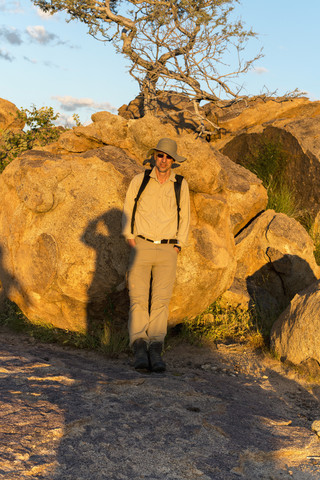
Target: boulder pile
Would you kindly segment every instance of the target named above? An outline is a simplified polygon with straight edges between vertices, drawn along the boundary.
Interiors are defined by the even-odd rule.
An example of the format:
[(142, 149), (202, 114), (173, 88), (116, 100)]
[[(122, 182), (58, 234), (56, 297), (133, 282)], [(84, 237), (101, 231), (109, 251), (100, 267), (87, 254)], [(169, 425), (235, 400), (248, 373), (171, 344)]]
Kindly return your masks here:
[[(226, 155), (233, 140), (231, 132), (224, 144), (208, 142), (189, 131), (180, 131), (172, 124), (150, 115), (140, 118), (117, 116), (107, 112), (94, 113), (91, 125), (76, 127), (62, 134), (58, 141), (45, 147), (27, 151), (8, 165), (0, 177), (2, 200), (0, 210), (0, 278), (7, 296), (17, 304), (32, 322), (47, 323), (70, 330), (83, 331), (90, 329), (98, 319), (103, 320), (111, 302), (127, 301), (126, 283), (125, 279), (129, 250), (121, 234), (121, 213), (126, 190), (132, 177), (145, 168), (147, 151), (163, 136), (177, 140), (179, 154), (188, 158), (176, 171), (188, 180), (191, 196), (191, 227), (188, 245), (179, 257), (177, 277), (170, 308), (170, 324), (174, 325), (198, 314), (222, 294), (231, 302), (249, 305), (254, 301), (267, 310), (281, 312), (301, 289), (307, 287), (320, 277), (320, 273), (313, 256), (313, 244), (306, 232), (297, 222), (267, 209), (267, 192), (258, 178)], [(237, 112), (238, 123), (242, 113)]]
[(2, 198), (0, 214), (0, 240), (2, 251), (1, 280), (10, 299), (17, 303), (31, 321), (48, 323), (71, 330), (83, 331), (90, 326), (95, 318), (102, 317), (114, 293), (123, 291), (125, 296), (125, 275), (129, 252), (120, 231), (120, 219), (126, 189), (133, 175), (142, 171), (147, 152), (162, 136), (177, 139), (180, 154), (189, 158), (179, 169), (189, 183), (191, 194), (192, 223), (188, 247), (179, 258), (177, 280), (171, 304), (170, 321), (174, 326), (188, 316), (195, 316), (231, 286), (236, 268), (234, 233), (265, 207), (267, 200), (266, 192), (259, 179), (242, 167), (232, 163), (205, 141), (195, 140), (192, 134), (178, 135), (172, 125), (164, 125), (153, 116), (129, 121), (106, 112), (101, 112), (93, 116), (93, 123), (86, 127), (78, 127), (62, 135), (58, 142), (42, 149), (25, 152), (5, 169), (0, 179)]

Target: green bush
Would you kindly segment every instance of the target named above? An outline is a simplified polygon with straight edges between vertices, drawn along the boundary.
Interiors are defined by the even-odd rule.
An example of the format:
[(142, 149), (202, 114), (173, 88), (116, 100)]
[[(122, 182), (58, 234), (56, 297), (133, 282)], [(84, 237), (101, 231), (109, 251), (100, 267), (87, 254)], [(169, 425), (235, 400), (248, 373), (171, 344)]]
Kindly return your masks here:
[(54, 125), (54, 121), (58, 119), (59, 113), (55, 114), (52, 107), (42, 107), (38, 110), (34, 105), (29, 109), (21, 109), (17, 114), (17, 118), (25, 122), (25, 131), (16, 132), (10, 131), (3, 133), (0, 137), (0, 173), (15, 158), (23, 152), (38, 146), (43, 146), (55, 141), (59, 138), (62, 129)]

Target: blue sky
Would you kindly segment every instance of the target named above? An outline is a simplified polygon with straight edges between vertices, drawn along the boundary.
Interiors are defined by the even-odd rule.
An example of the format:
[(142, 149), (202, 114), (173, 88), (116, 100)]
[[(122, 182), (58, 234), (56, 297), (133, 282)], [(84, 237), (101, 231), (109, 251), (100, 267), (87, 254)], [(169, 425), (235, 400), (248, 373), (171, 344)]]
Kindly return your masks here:
[[(106, 110), (116, 113), (118, 108), (132, 99), (138, 94), (138, 85), (129, 75), (127, 62), (120, 54), (116, 54), (112, 45), (99, 42), (88, 35), (85, 25), (75, 22), (66, 23), (62, 13), (49, 17), (44, 15), (28, 0), (0, 0), (0, 97), (13, 102), (17, 107), (29, 108), (33, 104), (38, 108), (44, 106), (52, 106), (61, 116), (61, 124), (69, 122), (72, 114), (77, 113), (83, 123), (90, 122), (91, 114), (97, 111)], [(303, 2), (296, 0), (243, 0), (236, 8), (236, 14), (242, 18), (247, 28), (252, 27), (259, 35), (259, 39), (249, 43), (245, 58), (251, 58), (263, 47), (264, 57), (257, 62), (254, 67), (240, 82), (245, 84), (243, 93), (252, 95), (260, 93), (265, 86), (271, 91), (277, 90), (279, 95), (295, 89), (306, 92), (311, 100), (320, 100), (320, 66), (317, 58), (320, 47), (319, 21), (320, 15), (320, 0), (310, 0)]]

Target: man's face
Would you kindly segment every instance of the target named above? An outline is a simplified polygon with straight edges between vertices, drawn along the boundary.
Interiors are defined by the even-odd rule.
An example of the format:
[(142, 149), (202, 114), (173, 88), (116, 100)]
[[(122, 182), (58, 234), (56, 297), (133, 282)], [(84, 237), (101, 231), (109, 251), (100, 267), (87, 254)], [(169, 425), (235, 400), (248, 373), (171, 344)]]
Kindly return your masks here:
[(159, 173), (165, 173), (169, 171), (174, 161), (172, 157), (162, 152), (158, 151), (156, 151), (154, 155), (155, 159), (155, 166)]

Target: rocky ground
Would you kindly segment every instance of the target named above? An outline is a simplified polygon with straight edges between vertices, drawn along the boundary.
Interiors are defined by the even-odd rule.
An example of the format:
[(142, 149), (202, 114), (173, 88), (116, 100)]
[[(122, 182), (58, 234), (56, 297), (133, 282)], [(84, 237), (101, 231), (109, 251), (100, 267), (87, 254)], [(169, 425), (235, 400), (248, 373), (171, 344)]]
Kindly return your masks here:
[(0, 386), (1, 415), (0, 432), (1, 443), (0, 477), (5, 480), (43, 479), (48, 480), (120, 480), (124, 479), (175, 480), (231, 480), (241, 478), (252, 480), (320, 479), (320, 440), (315, 427), (320, 417), (320, 386), (307, 383), (273, 359), (256, 354), (247, 347), (236, 345), (219, 345), (214, 349), (178, 345), (165, 353), (168, 369), (164, 374), (138, 373), (132, 367), (132, 358), (127, 356), (117, 359), (110, 359), (94, 353), (38, 343), (27, 337), (2, 331)]

